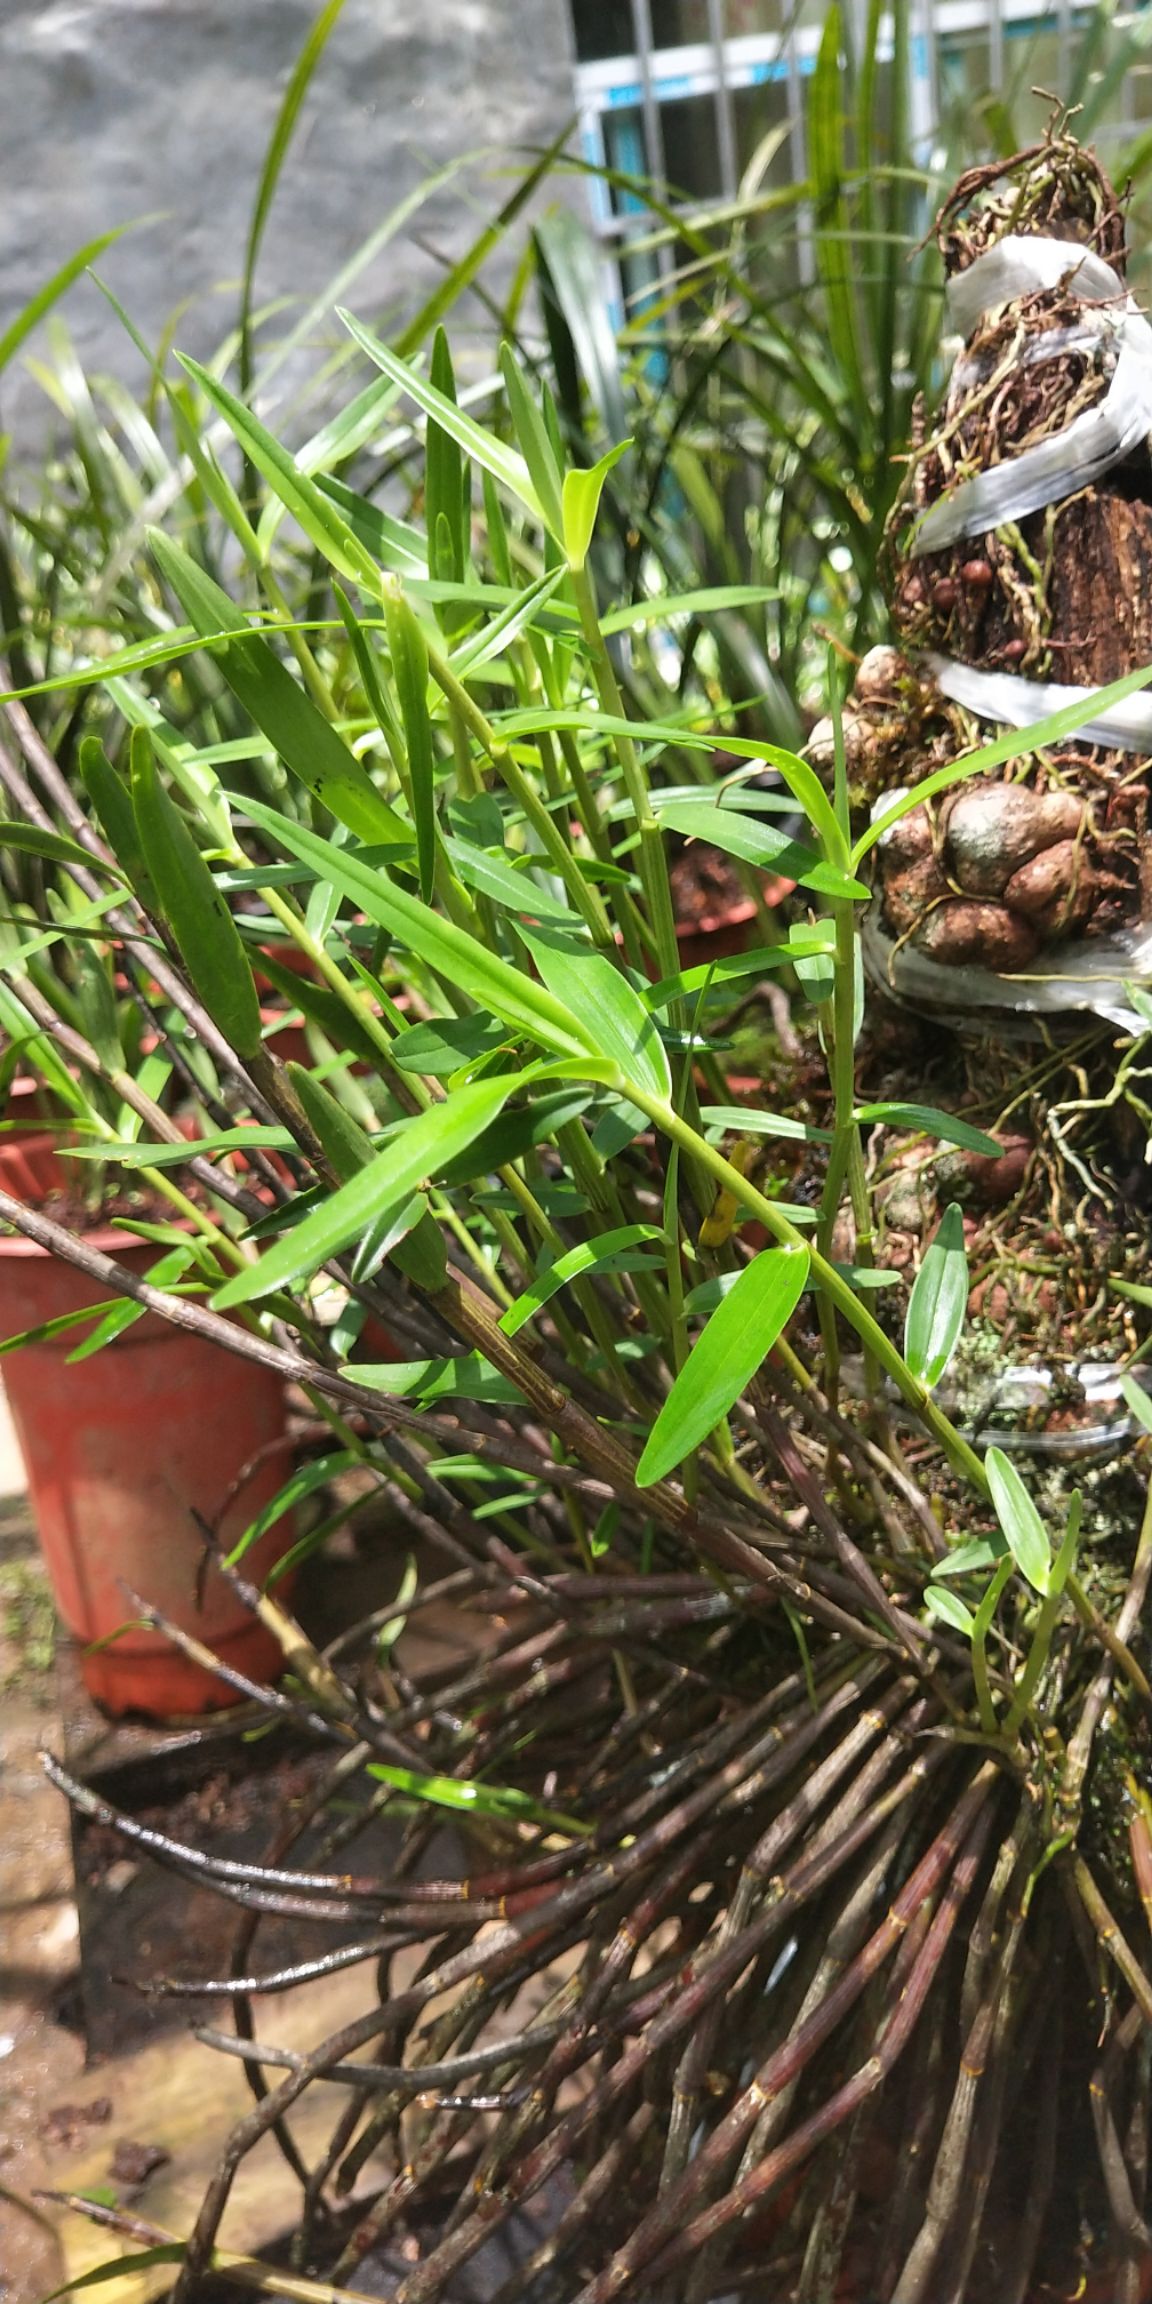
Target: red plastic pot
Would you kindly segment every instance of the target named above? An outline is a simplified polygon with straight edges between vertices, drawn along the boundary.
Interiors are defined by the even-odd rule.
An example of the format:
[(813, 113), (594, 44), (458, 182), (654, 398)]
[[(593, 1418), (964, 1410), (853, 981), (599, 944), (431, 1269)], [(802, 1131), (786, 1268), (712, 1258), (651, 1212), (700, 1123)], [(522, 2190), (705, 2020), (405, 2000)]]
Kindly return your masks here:
[(39, 1080), (20, 1078), (11, 1084), (0, 1134), (0, 1188), (26, 1203), (37, 1204), (53, 1193), (67, 1191), (75, 1181), (75, 1173), (69, 1174), (70, 1163), (59, 1159), (60, 1132), (46, 1127), (51, 1115), (50, 1102)]
[[(752, 945), (757, 918), (757, 906), (749, 897), (741, 901), (727, 904), (721, 911), (678, 926), (676, 933), (681, 969), (702, 965), (746, 950)], [(793, 892), (796, 883), (780, 877), (764, 877), (761, 882), (762, 901), (770, 908), (774, 908)]]
[(289, 1021), (290, 1011), (262, 1005), (260, 1013), (264, 1031), (265, 1045), (284, 1063), (295, 1062), (306, 1067), (312, 1062), (304, 1021), (298, 1019)]
[[(316, 980), (317, 972), (311, 957), (290, 939), (282, 943), (270, 941), (259, 948), (281, 967), (290, 971), (294, 974)], [(259, 968), (259, 955), (255, 953), (252, 957), (253, 970), (257, 986), (260, 991), (271, 991), (275, 989), (270, 980)]]
[(0, 1188), (25, 1203), (36, 1206), (54, 1193), (65, 1193), (75, 1182), (75, 1171), (69, 1172), (70, 1164), (60, 1159), (58, 1134), (20, 1127), (0, 1138)]
[[(26, 1467), (32, 1504), (59, 1612), (78, 1643), (102, 1640), (133, 1615), (125, 1585), (242, 1672), (257, 1680), (276, 1676), (282, 1667), (280, 1647), (205, 1558), (196, 1512), (213, 1525), (224, 1496), (250, 1459), (257, 1461), (217, 1530), (226, 1549), (274, 1496), (290, 1469), (282, 1386), (275, 1374), (147, 1314), (118, 1339), (85, 1361), (67, 1364), (78, 1334), (69, 1330), (53, 1342), (22, 1347), (4, 1360), (4, 1384)], [(237, 1701), (228, 1684), (185, 1659), (161, 1633), (135, 1626), (107, 1648), (80, 1657), (89, 1693), (108, 1711), (163, 1717), (209, 1710)], [(105, 1297), (99, 1285), (23, 1237), (0, 1237), (0, 1335), (6, 1338)], [(156, 1259), (156, 1245), (110, 1230), (91, 1233), (89, 1242), (140, 1273)], [(245, 1558), (245, 1573), (260, 1580), (291, 1542), (291, 1523), (281, 1520)]]
[(750, 899), (746, 903), (729, 906), (722, 914), (702, 917), (696, 924), (679, 926), (676, 935), (681, 969), (702, 965), (749, 949), (757, 909)]

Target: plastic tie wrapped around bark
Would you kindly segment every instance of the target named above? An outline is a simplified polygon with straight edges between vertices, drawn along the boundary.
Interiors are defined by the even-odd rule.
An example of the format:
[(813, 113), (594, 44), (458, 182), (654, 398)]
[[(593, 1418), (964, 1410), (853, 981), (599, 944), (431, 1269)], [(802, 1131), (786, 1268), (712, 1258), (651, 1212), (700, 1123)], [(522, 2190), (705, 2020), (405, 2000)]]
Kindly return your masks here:
[[(886, 814), (895, 788), (911, 791), (1001, 729), (1029, 729), (1059, 710), (1084, 704), (1085, 724), (1071, 737), (917, 805), (880, 841), (875, 858), (877, 893), (864, 943), (870, 973), (911, 1004), (962, 1023), (966, 1014), (1017, 1011), (1023, 1030), (1065, 1011), (1089, 1011), (1131, 1030), (1140, 1022), (1125, 986), (1152, 981), (1152, 862), (1145, 763), (1152, 754), (1152, 699), (1141, 694), (1092, 717), (1094, 692), (1152, 657), (1152, 334), (1124, 285), (1123, 217), (1095, 161), (1064, 134), (996, 170), (972, 171), (942, 212), (939, 236), (949, 270), (948, 312), (967, 332), (937, 416), (921, 426), (889, 532), (893, 619), (901, 645), (866, 659), (845, 710), (845, 746), (856, 800)], [(823, 732), (816, 730), (810, 752), (821, 763)]]
[[(1038, 724), (1047, 717), (1088, 699), (1095, 691), (1062, 683), (1031, 681), (1013, 674), (983, 670), (932, 654), (927, 664), (941, 693), (983, 720), (1023, 730)], [(1146, 756), (1152, 754), (1152, 696), (1143, 691), (1128, 698), (1100, 715), (1087, 720), (1077, 733), (1077, 742), (1135, 752)]]
[(1046, 234), (1028, 235), (1009, 233), (947, 282), (945, 294), (946, 309), (953, 332), (969, 337), (984, 312), (1032, 293), (1068, 288), (1084, 302), (1106, 303), (1128, 294), (1114, 267), (1081, 243)]
[(916, 558), (1026, 515), (1078, 492), (1123, 461), (1152, 436), (1152, 332), (1112, 266), (1074, 242), (1009, 235), (947, 285), (949, 319), (968, 337), (986, 313), (1054, 288), (1094, 304), (1124, 306), (1095, 313), (1091, 322), (1046, 332), (1027, 349), (1030, 362), (1076, 349), (1095, 354), (1110, 377), (1105, 397), (1035, 445), (961, 482), (923, 515), (914, 532), (910, 548)]
[[(870, 977), (914, 1008), (928, 1011), (961, 1030), (980, 1016), (996, 1016), (999, 1037), (1034, 1038), (1038, 1023), (1076, 1013), (1096, 1016), (1128, 1033), (1146, 1029), (1145, 1020), (1134, 1010), (1128, 990), (1132, 984), (1152, 986), (1152, 929), (1123, 931), (1103, 944), (1080, 941), (1046, 955), (1042, 962), (1010, 976), (979, 964), (934, 960), (910, 942), (902, 942), (887, 930), (880, 906), (871, 910), (862, 930), (863, 958)], [(1015, 1034), (1002, 1018), (1008, 1010), (1019, 1020)]]

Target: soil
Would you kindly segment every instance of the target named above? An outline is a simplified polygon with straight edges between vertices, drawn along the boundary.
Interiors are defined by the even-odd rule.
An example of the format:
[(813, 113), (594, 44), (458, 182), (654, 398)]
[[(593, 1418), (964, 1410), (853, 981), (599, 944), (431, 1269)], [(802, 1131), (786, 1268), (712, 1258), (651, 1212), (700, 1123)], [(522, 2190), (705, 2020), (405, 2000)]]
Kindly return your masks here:
[(669, 873), (674, 913), (679, 930), (699, 930), (716, 924), (734, 911), (746, 912), (751, 902), (747, 887), (735, 862), (723, 852), (700, 843), (694, 843), (672, 859)]
[[(103, 1171), (95, 1200), (79, 1187), (69, 1191), (54, 1191), (37, 1203), (37, 1213), (82, 1237), (115, 1221), (159, 1223), (173, 1223), (173, 1205), (158, 1193), (125, 1183), (117, 1189), (104, 1189), (107, 1171)], [(194, 1198), (200, 1188), (181, 1177), (181, 1188)]]

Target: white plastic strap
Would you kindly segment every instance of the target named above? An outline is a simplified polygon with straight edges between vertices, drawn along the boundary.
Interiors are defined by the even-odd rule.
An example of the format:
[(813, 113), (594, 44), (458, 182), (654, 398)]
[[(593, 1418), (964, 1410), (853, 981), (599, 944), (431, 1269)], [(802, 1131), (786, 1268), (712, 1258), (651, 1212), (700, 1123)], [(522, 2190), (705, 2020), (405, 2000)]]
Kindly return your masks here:
[[(1087, 709), (1095, 690), (1074, 685), (1032, 681), (1019, 675), (982, 670), (933, 654), (926, 661), (940, 692), (981, 719), (1020, 729), (1029, 728), (1055, 713), (1083, 702)], [(1152, 693), (1143, 691), (1128, 697), (1102, 715), (1087, 718), (1069, 740), (1152, 755)]]
[(1127, 290), (1115, 270), (1094, 252), (1080, 244), (1047, 236), (1008, 234), (948, 282), (945, 294), (951, 330), (968, 338), (984, 312), (1032, 293), (1051, 291), (1066, 283), (1072, 293), (1085, 302), (1105, 303), (1126, 298)]
[[(923, 514), (910, 541), (912, 558), (945, 549), (962, 538), (984, 533), (1078, 492), (1139, 449), (1152, 435), (1152, 329), (1138, 311), (1113, 268), (1080, 244), (1035, 236), (1009, 235), (948, 284), (947, 297), (952, 324), (970, 334), (983, 312), (1027, 294), (1060, 286), (1084, 301), (1118, 306), (1114, 312), (1100, 314), (1095, 326), (1112, 337), (1114, 364), (1106, 396), (1059, 432), (960, 483)], [(1029, 357), (1049, 357), (1068, 346), (1066, 330), (1036, 339)]]
[(943, 549), (963, 537), (983, 533), (1078, 492), (1137, 450), (1152, 434), (1152, 327), (1139, 315), (1125, 313), (1115, 322), (1119, 351), (1107, 393), (1099, 403), (1035, 446), (962, 482), (928, 510), (915, 531), (911, 547), (913, 558)]
[(871, 980), (913, 1005), (963, 1024), (977, 1010), (1008, 1010), (1017, 1015), (1054, 1016), (1067, 1011), (1088, 1011), (1128, 1032), (1142, 1029), (1142, 1021), (1130, 1004), (1129, 985), (1152, 989), (1152, 934), (1140, 926), (1111, 936), (1051, 947), (1025, 971), (1006, 975), (973, 966), (953, 966), (929, 958), (907, 941), (897, 943), (882, 926), (877, 906), (872, 908), (862, 927), (862, 956)]

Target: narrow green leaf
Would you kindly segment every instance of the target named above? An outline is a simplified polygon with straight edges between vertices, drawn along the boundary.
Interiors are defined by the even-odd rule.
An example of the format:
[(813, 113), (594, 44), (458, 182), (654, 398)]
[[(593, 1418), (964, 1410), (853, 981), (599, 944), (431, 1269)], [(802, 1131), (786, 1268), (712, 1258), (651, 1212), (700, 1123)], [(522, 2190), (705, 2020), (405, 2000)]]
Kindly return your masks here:
[(510, 345), (505, 342), (500, 345), (499, 363), (504, 382), (512, 425), (548, 528), (557, 543), (564, 543), (561, 469), (543, 417), (531, 393)]
[(118, 879), (126, 876), (115, 866), (109, 865), (80, 844), (64, 836), (44, 830), (19, 820), (0, 820), (0, 850), (25, 852), (53, 862), (82, 865), (92, 872), (113, 873)]
[(492, 1365), (483, 1355), (476, 1351), (434, 1360), (394, 1361), (377, 1364), (349, 1363), (341, 1372), (371, 1389), (399, 1397), (415, 1397), (422, 1403), (439, 1399), (466, 1399), (521, 1406), (526, 1398), (521, 1389)]
[(636, 1486), (644, 1487), (662, 1479), (707, 1438), (743, 1392), (788, 1321), (808, 1280), (810, 1258), (807, 1250), (769, 1249), (756, 1256), (717, 1306), (690, 1352), (657, 1417), (636, 1469)]
[(407, 752), (421, 896), (426, 905), (431, 901), (435, 877), (437, 830), (435, 798), (435, 757), (427, 696), (428, 654), (423, 632), (409, 604), (390, 581), (385, 592), (385, 617), (394, 679), (400, 706)]
[(370, 1762), (367, 1773), (416, 1798), (455, 1810), (499, 1819), (535, 1822), (550, 1830), (583, 1835), (593, 1827), (546, 1808), (520, 1789), (495, 1787), (449, 1777), (419, 1774), (392, 1764)]
[(1133, 1416), (1144, 1432), (1152, 1434), (1152, 1398), (1133, 1372), (1125, 1369), (1120, 1375), (1119, 1381), (1124, 1398)]
[(1110, 1277), (1107, 1283), (1110, 1289), (1132, 1301), (1152, 1308), (1152, 1287), (1128, 1282)]
[[(487, 1128), (479, 1133), (464, 1156), (444, 1167), (441, 1180), (448, 1189), (487, 1176), (520, 1157), (531, 1147), (554, 1140), (560, 1128), (583, 1115), (592, 1099), (588, 1088), (558, 1090), (536, 1098), (524, 1107), (505, 1112)], [(573, 1207), (562, 1212), (580, 1214), (587, 1204), (576, 1194)], [(537, 1185), (538, 1196), (547, 1201), (548, 1191)]]
[(709, 1129), (746, 1135), (756, 1135), (816, 1142), (831, 1142), (831, 1132), (798, 1121), (791, 1116), (768, 1113), (749, 1106), (707, 1106), (701, 1108), (701, 1120)]
[(868, 407), (870, 396), (863, 378), (851, 232), (843, 185), (847, 167), (842, 100), (844, 81), (841, 63), (842, 20), (839, 7), (833, 6), (827, 12), (812, 77), (807, 108), (809, 154), (816, 223), (814, 238), (816, 261), (824, 291), (821, 309), (831, 345), (849, 400), (859, 408)]
[(1021, 1573), (1034, 1590), (1043, 1596), (1048, 1593), (1051, 1565), (1051, 1545), (1049, 1536), (1035, 1504), (1015, 1466), (1002, 1450), (992, 1447), (986, 1452), (985, 1465), (994, 1507), (1010, 1553)]
[(404, 747), (401, 726), (380, 675), (368, 632), (357, 617), (350, 600), (340, 585), (334, 581), (333, 588), (343, 622), (351, 644), (367, 699), (392, 758), (396, 760)]
[(550, 937), (547, 930), (520, 928), (520, 933), (531, 952), (543, 982), (576, 1020), (597, 1053), (650, 1093), (666, 1099), (671, 1095), (671, 1073), (667, 1054), (653, 1020), (642, 999), (615, 963), (591, 946)]
[(505, 1335), (514, 1336), (564, 1284), (577, 1277), (606, 1269), (621, 1269), (621, 1254), (641, 1243), (662, 1239), (661, 1228), (650, 1224), (630, 1224), (600, 1235), (566, 1252), (545, 1269), (502, 1315), (499, 1324)]
[(296, 453), (297, 468), (312, 478), (326, 473), (347, 460), (379, 434), (383, 418), (396, 402), (399, 390), (386, 379), (376, 379), (339, 408)]
[(327, 0), (311, 26), (291, 72), (277, 115), (262, 165), (250, 217), (242, 284), (240, 322), (241, 365), (246, 369), (250, 358), (249, 344), (256, 269), (267, 220), (302, 105), (326, 45), (344, 8), (345, 0)]
[(621, 1508), (618, 1500), (614, 1499), (605, 1508), (588, 1537), (589, 1550), (593, 1558), (602, 1557), (609, 1551), (618, 1531), (621, 1517)]
[(505, 486), (543, 525), (548, 525), (525, 458), (483, 429), (409, 365), (395, 355), (350, 314), (342, 309), (337, 316), (369, 358), (465, 449), (475, 462)]
[(993, 1566), (1003, 1555), (1004, 1543), (995, 1544), (984, 1538), (976, 1538), (958, 1546), (944, 1559), (933, 1564), (936, 1577), (950, 1577), (978, 1572)]
[(354, 1450), (336, 1450), (295, 1468), (288, 1479), (248, 1525), (227, 1556), (228, 1565), (236, 1566), (245, 1555), (278, 1520), (295, 1510), (297, 1506), (341, 1474), (354, 1468), (361, 1460)]
[(57, 2300), (89, 2287), (114, 2280), (126, 2281), (136, 2272), (163, 2265), (177, 2265), (184, 2261), (185, 2244), (181, 2241), (162, 2243), (128, 2253), (122, 2253), (69, 2280), (49, 2293), (43, 2304), (57, 2304)]
[(117, 1296), (66, 1313), (10, 1337), (0, 1339), (0, 1357), (27, 1346), (50, 1342), (74, 1328), (108, 1313), (125, 1301)]
[(342, 1183), (369, 1164), (379, 1148), (331, 1093), (304, 1066), (289, 1060), (286, 1070), (298, 1097), (333, 1170)]
[(439, 918), (430, 908), (397, 887), (379, 869), (367, 867), (345, 849), (339, 849), (259, 802), (246, 804), (252, 820), (290, 852), (312, 865), (318, 877), (341, 889), (371, 919), (486, 1008), (541, 1043), (571, 1056), (598, 1055), (597, 1046), (560, 1002), (452, 922)]
[(489, 553), (494, 571), (500, 583), (511, 586), (512, 572), (507, 526), (503, 507), (490, 471), (485, 468), (481, 474), (481, 480), (485, 527)]
[[(538, 150), (528, 169), (520, 176), (509, 196), (485, 228), (473, 238), (460, 260), (443, 273), (425, 304), (415, 312), (398, 335), (398, 348), (403, 355), (424, 342), (429, 332), (477, 276), (498, 244), (531, 200), (538, 186), (551, 176), (571, 137), (571, 123), (565, 120), (553, 142)], [(458, 164), (489, 157), (489, 152), (483, 151), (463, 156)], [(431, 178), (434, 189), (439, 179)]]
[(228, 1282), (212, 1301), (217, 1310), (256, 1300), (303, 1274), (312, 1272), (351, 1243), (386, 1210), (406, 1200), (426, 1177), (457, 1156), (526, 1081), (523, 1074), (511, 1074), (464, 1086), (409, 1121), (391, 1136), (386, 1148), (288, 1234), (279, 1238), (258, 1262)]
[(569, 565), (576, 572), (583, 568), (591, 543), (604, 486), (610, 471), (634, 443), (628, 438), (614, 446), (591, 468), (576, 467), (568, 470), (564, 477), (562, 491), (562, 538)]
[[(286, 997), (292, 1008), (300, 1010), (306, 1019), (316, 1024), (338, 1050), (349, 1050), (373, 1067), (380, 1062), (380, 1049), (365, 1025), (360, 1025), (352, 1008), (326, 986), (322, 986), (284, 966), (263, 946), (254, 965)], [(265, 876), (260, 884), (268, 884)]]
[(460, 680), (473, 676), (488, 663), (507, 653), (518, 636), (541, 620), (554, 595), (567, 580), (567, 569), (561, 565), (544, 573), (536, 582), (514, 596), (483, 629), (453, 651), (449, 666)]
[(146, 910), (155, 912), (157, 900), (145, 863), (128, 784), (111, 764), (99, 739), (93, 735), (82, 740), (79, 750), (80, 775), (107, 841)]
[(1004, 1148), (994, 1137), (963, 1120), (931, 1106), (898, 1102), (882, 1102), (857, 1106), (854, 1116), (858, 1123), (884, 1122), (891, 1125), (917, 1130), (987, 1158), (998, 1159)]
[[(129, 1299), (121, 1299), (105, 1313), (95, 1329), (67, 1355), (67, 1365), (73, 1365), (94, 1356), (145, 1316), (146, 1307)], [(145, 1277), (150, 1285), (167, 1289), (170, 1294), (185, 1295), (190, 1290), (176, 1286), (195, 1258), (194, 1246), (186, 1242), (171, 1250), (150, 1267)]]
[[(356, 1287), (366, 1285), (420, 1223), (427, 1210), (426, 1196), (420, 1191), (396, 1206), (388, 1205), (375, 1220), (367, 1226), (357, 1243), (350, 1261), (350, 1277)], [(255, 1237), (255, 1226), (250, 1238)]]
[(924, 1593), (924, 1603), (931, 1616), (944, 1622), (971, 1640), (975, 1630), (975, 1619), (969, 1609), (957, 1594), (945, 1587), (933, 1584), (926, 1587)]
[(729, 610), (756, 606), (780, 597), (780, 587), (775, 585), (730, 585), (702, 588), (680, 593), (659, 593), (608, 611), (600, 619), (601, 630), (607, 637), (621, 631), (682, 618), (693, 618)]
[(194, 1156), (208, 1158), (226, 1154), (244, 1154), (257, 1149), (287, 1151), (295, 1149), (294, 1140), (286, 1129), (271, 1125), (253, 1126), (208, 1133), (180, 1144), (142, 1142), (131, 1139), (102, 1139), (88, 1144), (61, 1147), (62, 1157), (112, 1163), (125, 1168), (153, 1167), (160, 1169), (181, 1166)]
[(847, 846), (833, 807), (816, 773), (809, 764), (794, 753), (775, 745), (765, 744), (762, 755), (765, 763), (775, 767), (811, 823), (827, 860), (849, 867)]
[(71, 957), (74, 1002), (78, 1025), (110, 1073), (119, 1070), (124, 1059), (119, 1016), (110, 960), (83, 936), (76, 938)]
[(430, 1210), (425, 1204), (415, 1224), (408, 1228), (394, 1246), (392, 1254), (398, 1269), (421, 1290), (434, 1294), (444, 1287), (448, 1276), (447, 1252), (443, 1234)]
[[(108, 696), (131, 727), (147, 728), (158, 760), (167, 771), (208, 833), (210, 844), (227, 851), (235, 846), (229, 807), (216, 770), (204, 754), (187, 746), (165, 719), (154, 700), (108, 669), (104, 684)], [(255, 751), (245, 756), (257, 757)]]
[(507, 1028), (479, 1012), (461, 1018), (431, 1019), (400, 1032), (392, 1043), (392, 1058), (402, 1070), (431, 1077), (450, 1078), (465, 1067), (509, 1044)]
[(800, 925), (777, 944), (720, 956), (714, 960), (696, 965), (655, 983), (643, 993), (648, 1006), (654, 1010), (665, 1008), (673, 1001), (713, 987), (721, 989), (730, 981), (750, 974), (760, 976), (773, 967), (790, 966), (814, 954), (831, 956), (833, 948), (831, 925), (818, 923), (814, 926)]
[(1068, 1500), (1066, 1524), (1061, 1541), (1049, 1572), (1047, 1594), (1050, 1602), (1062, 1594), (1074, 1569), (1081, 1527), (1083, 1500), (1082, 1490), (1073, 1490)]
[(962, 1332), (967, 1308), (969, 1281), (961, 1208), (951, 1203), (925, 1253), (910, 1294), (905, 1325), (904, 1357), (912, 1373), (930, 1390), (940, 1381), (950, 1362)]
[(427, 577), (427, 549), (424, 539), (416, 529), (385, 512), (332, 475), (319, 474), (316, 482), (320, 492), (331, 500), (364, 547), (379, 564), (410, 579)]
[(146, 219), (140, 218), (120, 225), (91, 240), (73, 253), (64, 263), (23, 306), (0, 338), (0, 374), (4, 370), (20, 347), (46, 314), (74, 282), (97, 261), (104, 251), (126, 233), (139, 228)]
[(34, 1066), (67, 1110), (85, 1119), (89, 1111), (87, 1099), (81, 1087), (72, 1077), (52, 1038), (36, 1024), (0, 972), (0, 1026), (11, 1040), (18, 1040), (24, 1043)]
[(320, 489), (251, 411), (201, 364), (187, 355), (177, 354), (182, 366), (221, 416), (253, 465), (263, 474), (283, 506), (339, 575), (365, 586), (374, 596), (379, 594), (380, 571), (362, 542), (338, 511), (330, 495)]
[[(427, 425), (425, 453), (425, 510), (429, 542), (429, 574), (435, 579), (462, 582), (468, 561), (469, 542), (465, 509), (466, 468), (458, 439), (432, 419)], [(430, 383), (446, 399), (457, 405), (455, 377), (447, 337), (442, 326), (436, 328), (430, 366)]]
[(465, 885), (487, 896), (503, 910), (532, 919), (563, 921), (578, 931), (581, 925), (578, 916), (539, 885), (528, 870), (517, 868), (502, 855), (449, 835), (443, 842), (456, 872)]
[(196, 993), (213, 1020), (242, 1058), (255, 1056), (261, 1049), (261, 1017), (252, 971), (227, 904), (185, 822), (157, 776), (151, 740), (146, 730), (136, 729), (131, 738), (132, 801), (138, 835), (148, 873)]
[[(420, 1584), (420, 1573), (414, 1556), (410, 1554), (392, 1606), (405, 1609), (416, 1595)], [(407, 1613), (395, 1616), (380, 1629), (376, 1642), (377, 1656), (383, 1658), (393, 1648), (406, 1629), (408, 1619)]]
[(284, 762), (316, 800), (365, 841), (408, 842), (409, 828), (376, 790), (368, 774), (318, 708), (225, 593), (183, 551), (155, 529), (149, 539), (155, 559), (201, 638), (213, 642), (212, 656), (227, 683)]
[(567, 396), (571, 420), (583, 427), (586, 412), (581, 402), (580, 379), (582, 375), (606, 435), (617, 438), (626, 428), (625, 401), (620, 368), (621, 352), (603, 287), (603, 248), (585, 220), (569, 204), (554, 203), (535, 223), (533, 233), (541, 276), (542, 300), (553, 348), (553, 369), (559, 375), (571, 367), (571, 385)]
[(659, 808), (659, 823), (694, 839), (700, 839), (765, 871), (784, 876), (798, 883), (834, 897), (863, 899), (870, 893), (863, 884), (819, 856), (816, 852), (761, 821), (758, 817), (741, 814), (733, 807), (720, 807), (707, 802), (683, 801)]

